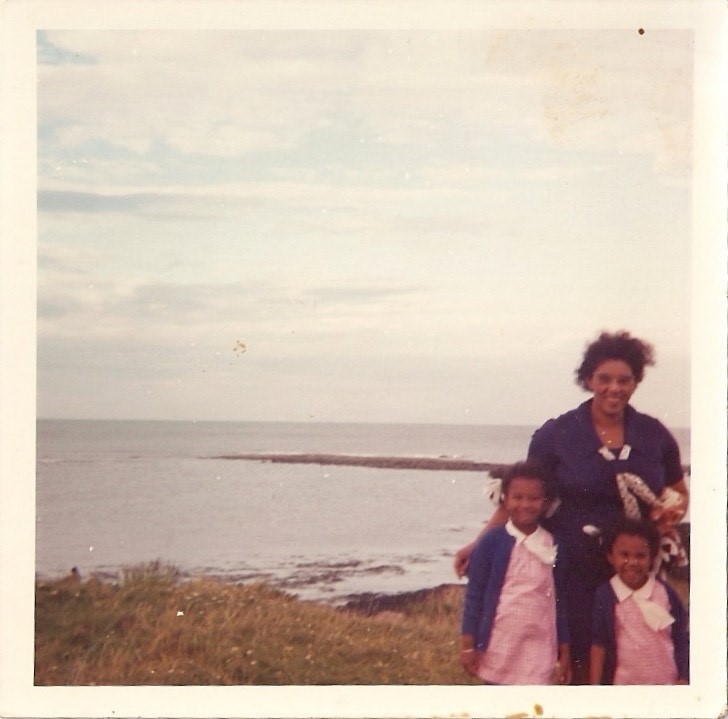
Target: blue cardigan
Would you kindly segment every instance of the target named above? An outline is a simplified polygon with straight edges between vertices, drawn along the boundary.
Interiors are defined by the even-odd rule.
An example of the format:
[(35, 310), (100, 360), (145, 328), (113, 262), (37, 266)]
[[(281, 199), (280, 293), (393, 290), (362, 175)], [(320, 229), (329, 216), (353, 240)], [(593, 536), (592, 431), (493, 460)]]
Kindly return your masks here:
[[(605, 661), (602, 684), (612, 684), (616, 667), (617, 655), (615, 632), (614, 612), (618, 599), (611, 585), (608, 581), (599, 587), (595, 596), (593, 615), (593, 644), (603, 646), (605, 650)], [(666, 589), (670, 605), (670, 612), (675, 619), (671, 629), (675, 659), (679, 678), (689, 680), (689, 637), (688, 614), (684, 606), (673, 588), (658, 578), (656, 578)]]
[[(479, 540), (470, 557), (461, 628), (461, 634), (473, 635), (478, 651), (486, 651), (489, 642), (499, 600), (515, 539), (502, 525), (491, 529)], [(554, 573), (556, 589), (556, 610), (558, 644), (569, 643), (569, 638), (564, 607), (562, 584), (558, 557)]]

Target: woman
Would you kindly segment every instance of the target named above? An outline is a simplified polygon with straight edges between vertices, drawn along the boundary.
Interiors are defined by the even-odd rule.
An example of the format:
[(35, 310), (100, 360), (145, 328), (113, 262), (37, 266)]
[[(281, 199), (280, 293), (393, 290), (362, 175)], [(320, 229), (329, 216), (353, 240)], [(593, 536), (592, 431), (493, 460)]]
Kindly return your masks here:
[[(629, 404), (631, 396), (643, 378), (645, 367), (654, 363), (652, 346), (624, 332), (611, 334), (603, 332), (586, 350), (576, 374), (577, 383), (592, 394), (591, 398), (575, 409), (547, 422), (534, 433), (528, 451), (529, 459), (538, 461), (554, 474), (560, 504), (543, 525), (557, 537), (563, 563), (568, 568), (565, 576), (574, 683), (587, 683), (593, 597), (597, 587), (609, 578), (609, 569), (602, 557), (596, 537), (611, 520), (626, 513), (648, 515), (665, 531), (684, 518), (688, 503), (688, 490), (683, 475), (678, 445), (667, 429), (656, 419), (638, 412)], [(457, 551), (454, 566), (459, 577), (465, 574), (474, 542)], [(481, 533), (506, 522), (505, 511), (499, 506)]]

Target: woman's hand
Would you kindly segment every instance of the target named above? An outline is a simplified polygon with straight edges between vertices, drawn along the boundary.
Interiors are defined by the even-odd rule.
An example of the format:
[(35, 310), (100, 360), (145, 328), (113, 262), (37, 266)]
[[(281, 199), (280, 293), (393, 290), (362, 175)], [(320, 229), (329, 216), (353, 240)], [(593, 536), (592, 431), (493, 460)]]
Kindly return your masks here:
[(471, 543), (461, 548), (456, 552), (454, 562), (454, 567), (456, 575), (461, 578), (467, 574), (470, 556), (474, 547), (474, 543)]
[(658, 499), (658, 503), (654, 505), (650, 513), (651, 518), (661, 530), (671, 529), (683, 519), (687, 511), (688, 505), (688, 491), (684, 481), (680, 482), (665, 489)]
[(674, 528), (681, 520), (684, 516), (685, 512), (678, 511), (671, 509), (666, 509), (657, 505), (650, 511), (650, 517), (660, 530), (664, 531)]
[(478, 541), (491, 529), (497, 526), (505, 525), (508, 519), (508, 515), (502, 504), (499, 504), (490, 519), (483, 527), (474, 541), (458, 550), (455, 555), (454, 563), (454, 567), (457, 577), (461, 578), (466, 575), (469, 563), (470, 557)]

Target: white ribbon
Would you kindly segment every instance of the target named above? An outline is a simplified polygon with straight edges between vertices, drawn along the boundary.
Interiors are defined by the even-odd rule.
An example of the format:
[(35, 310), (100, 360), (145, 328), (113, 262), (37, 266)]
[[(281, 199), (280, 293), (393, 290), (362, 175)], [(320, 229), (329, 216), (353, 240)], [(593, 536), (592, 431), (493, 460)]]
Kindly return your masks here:
[(502, 480), (494, 477), (489, 477), (486, 481), (484, 492), (493, 503), (497, 505), (500, 503), (502, 495)]
[(526, 535), (517, 528), (509, 518), (505, 526), (507, 532), (516, 539), (516, 543), (522, 543), (524, 547), (546, 565), (554, 566), (556, 559), (558, 547), (550, 541), (551, 535), (540, 527), (530, 535)]
[(655, 631), (659, 631), (668, 627), (675, 622), (674, 617), (665, 609), (651, 599), (640, 599), (635, 596), (636, 603), (644, 618), (649, 627)]
[(620, 602), (632, 596), (646, 623), (654, 631), (659, 631), (668, 627), (675, 622), (675, 618), (659, 604), (651, 599), (655, 583), (654, 577), (650, 578), (644, 586), (637, 590), (631, 590), (616, 574), (610, 581)]
[(530, 537), (523, 541), (523, 543), (527, 550), (537, 557), (543, 563), (550, 566), (554, 566), (557, 555), (557, 545), (536, 544), (528, 541)]

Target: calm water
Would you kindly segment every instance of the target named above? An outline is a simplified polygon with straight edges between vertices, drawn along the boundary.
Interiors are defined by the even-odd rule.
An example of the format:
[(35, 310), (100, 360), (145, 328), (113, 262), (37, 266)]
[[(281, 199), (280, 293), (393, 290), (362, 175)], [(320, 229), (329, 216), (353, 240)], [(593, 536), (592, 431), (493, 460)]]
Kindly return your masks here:
[[(36, 569), (39, 577), (59, 577), (77, 565), (83, 575), (117, 576), (122, 568), (156, 560), (173, 564), (185, 573), (215, 575), (238, 581), (266, 580), (304, 598), (336, 600), (357, 592), (398, 592), (456, 581), (451, 566), (453, 551), (471, 539), (493, 509), (483, 492), (485, 473), (285, 464), (216, 459), (217, 455), (253, 452), (351, 454), (381, 456), (450, 456), (490, 462), (512, 462), (524, 456), (533, 427), (402, 425), (98, 421), (38, 420), (37, 431), (37, 512)], [(676, 432), (686, 464), (689, 460), (687, 431)]]

